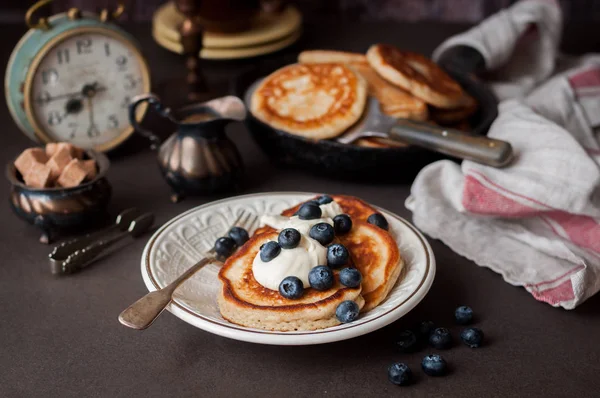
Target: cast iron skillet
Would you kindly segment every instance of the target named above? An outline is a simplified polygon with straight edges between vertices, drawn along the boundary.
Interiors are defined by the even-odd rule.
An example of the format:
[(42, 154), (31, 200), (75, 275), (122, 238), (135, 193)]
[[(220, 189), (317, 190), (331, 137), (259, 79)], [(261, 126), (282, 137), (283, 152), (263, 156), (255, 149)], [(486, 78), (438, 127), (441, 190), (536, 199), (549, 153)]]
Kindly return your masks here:
[[(318, 174), (338, 178), (375, 181), (410, 181), (422, 167), (433, 161), (449, 157), (412, 146), (393, 148), (370, 148), (342, 144), (332, 140), (324, 140), (314, 141), (276, 129), (260, 121), (248, 112), (245, 123), (253, 138), (269, 157), (278, 163), (288, 165)], [(469, 119), (473, 134), (484, 135), (497, 115), (497, 101), (494, 95), (476, 78), (475, 73), (484, 69), (484, 58), (473, 48), (463, 46), (454, 48), (446, 53), (440, 64), (464, 89), (479, 102), (479, 110)], [(265, 62), (241, 74), (234, 82), (233, 91), (239, 98), (245, 98), (246, 91), (256, 80), (265, 76), (285, 65), (296, 62), (295, 58), (286, 58), (278, 61)]]

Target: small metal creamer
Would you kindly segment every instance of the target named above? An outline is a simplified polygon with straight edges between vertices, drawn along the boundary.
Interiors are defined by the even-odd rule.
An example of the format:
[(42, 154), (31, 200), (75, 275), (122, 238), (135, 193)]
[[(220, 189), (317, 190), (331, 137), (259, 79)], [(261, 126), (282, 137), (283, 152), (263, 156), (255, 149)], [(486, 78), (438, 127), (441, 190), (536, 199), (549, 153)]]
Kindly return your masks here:
[[(158, 149), (158, 161), (161, 172), (173, 191), (172, 201), (177, 202), (187, 195), (208, 194), (231, 189), (237, 184), (243, 171), (243, 162), (235, 145), (225, 135), (225, 126), (234, 121), (243, 121), (246, 116), (246, 109), (241, 99), (234, 96), (227, 96), (173, 110), (164, 106), (155, 94), (144, 94), (133, 98), (129, 108), (130, 122), (136, 131), (150, 140), (152, 149)], [(168, 119), (177, 126), (177, 130), (162, 145), (157, 135), (139, 125), (135, 117), (137, 107), (146, 102), (152, 106), (160, 115)]]

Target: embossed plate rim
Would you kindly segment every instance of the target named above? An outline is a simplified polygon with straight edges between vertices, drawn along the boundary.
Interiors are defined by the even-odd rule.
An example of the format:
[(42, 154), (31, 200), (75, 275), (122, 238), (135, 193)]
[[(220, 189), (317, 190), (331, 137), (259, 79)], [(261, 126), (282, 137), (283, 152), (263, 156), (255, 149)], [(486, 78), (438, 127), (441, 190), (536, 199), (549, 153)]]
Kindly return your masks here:
[[(425, 256), (425, 271), (418, 285), (404, 300), (385, 312), (363, 322), (357, 322), (320, 330), (305, 332), (279, 332), (248, 328), (230, 323), (226, 321), (219, 321), (203, 315), (188, 308), (176, 299), (166, 308), (173, 314), (184, 321), (203, 330), (225, 337), (248, 342), (277, 345), (301, 345), (320, 344), (348, 339), (372, 332), (385, 326), (395, 321), (413, 309), (425, 296), (429, 290), (435, 276), (436, 266), (434, 254), (429, 244), (422, 234), (409, 222), (395, 214), (382, 208), (374, 206), (388, 217), (391, 217), (403, 224), (415, 235)], [(299, 201), (318, 194), (307, 192), (282, 191), (250, 194), (226, 198), (201, 205), (188, 210), (168, 221), (155, 232), (146, 245), (143, 251), (141, 261), (141, 268), (143, 280), (150, 292), (155, 290), (160, 286), (150, 266), (150, 255), (155, 243), (164, 231), (174, 224), (191, 214), (215, 205), (227, 205), (227, 203), (248, 199), (273, 196), (287, 196)], [(401, 285), (400, 281), (392, 290), (398, 289)]]

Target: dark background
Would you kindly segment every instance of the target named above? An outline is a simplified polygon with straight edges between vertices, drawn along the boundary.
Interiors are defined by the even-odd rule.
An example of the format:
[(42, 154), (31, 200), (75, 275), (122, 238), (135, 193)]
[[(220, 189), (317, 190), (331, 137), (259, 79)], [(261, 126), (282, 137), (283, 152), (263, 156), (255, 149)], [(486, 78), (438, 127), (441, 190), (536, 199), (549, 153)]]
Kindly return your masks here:
[[(296, 0), (292, 3), (297, 4), (308, 17), (342, 17), (351, 19), (413, 21), (422, 20), (476, 22), (515, 2), (515, 0)], [(600, 0), (559, 0), (565, 15), (565, 21), (600, 21)], [(140, 21), (150, 20), (155, 9), (166, 1), (164, 0), (125, 0), (129, 20)], [(21, 21), (25, 12), (35, 1), (3, 0), (0, 15), (0, 21)], [(54, 0), (53, 7), (56, 12), (63, 11), (73, 6), (92, 11), (107, 5), (114, 5), (117, 0)]]

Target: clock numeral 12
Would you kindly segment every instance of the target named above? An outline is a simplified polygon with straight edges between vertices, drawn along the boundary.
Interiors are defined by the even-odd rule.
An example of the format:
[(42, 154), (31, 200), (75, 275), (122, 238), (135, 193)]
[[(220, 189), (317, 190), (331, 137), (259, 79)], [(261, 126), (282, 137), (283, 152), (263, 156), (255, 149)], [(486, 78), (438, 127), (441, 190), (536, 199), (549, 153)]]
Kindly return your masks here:
[(91, 47), (92, 43), (91, 39), (87, 38), (87, 39), (76, 40), (77, 53), (80, 54), (87, 54), (91, 53)]
[(69, 53), (69, 49), (62, 49), (57, 51), (58, 63), (61, 64), (65, 63), (69, 63), (70, 59)]

